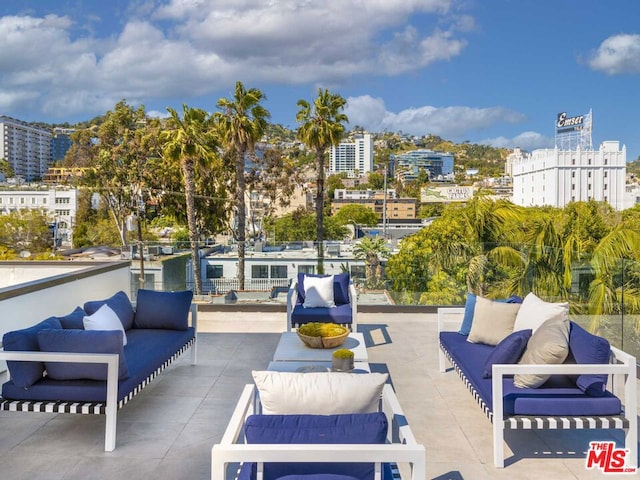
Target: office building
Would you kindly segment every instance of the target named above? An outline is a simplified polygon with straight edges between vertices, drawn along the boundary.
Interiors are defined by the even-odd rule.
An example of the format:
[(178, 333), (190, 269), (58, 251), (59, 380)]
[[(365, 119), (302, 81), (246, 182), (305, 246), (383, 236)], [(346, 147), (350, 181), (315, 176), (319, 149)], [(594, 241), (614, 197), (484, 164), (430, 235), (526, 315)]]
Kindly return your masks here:
[(454, 160), (453, 154), (446, 152), (437, 152), (432, 150), (422, 149), (391, 155), (392, 163), (395, 177), (403, 182), (416, 180), (422, 170), (427, 171), (430, 180), (434, 181), (452, 179)]
[(372, 137), (369, 133), (355, 134), (352, 142), (342, 142), (337, 146), (333, 146), (330, 151), (330, 156), (329, 173), (333, 174), (345, 172), (351, 177), (364, 176), (373, 170), (373, 142)]
[(0, 116), (0, 158), (5, 158), (13, 168), (16, 177), (20, 177), (27, 181), (32, 181), (43, 177), (51, 163), (51, 132), (30, 126), (25, 122), (5, 116)]

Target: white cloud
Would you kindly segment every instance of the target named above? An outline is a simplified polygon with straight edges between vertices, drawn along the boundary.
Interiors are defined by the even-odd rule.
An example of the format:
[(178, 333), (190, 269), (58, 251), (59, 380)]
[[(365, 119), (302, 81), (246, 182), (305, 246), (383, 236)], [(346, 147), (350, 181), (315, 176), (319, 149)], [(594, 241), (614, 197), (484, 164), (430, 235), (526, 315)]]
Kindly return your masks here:
[(526, 131), (512, 138), (507, 138), (502, 136), (483, 140), (477, 143), (486, 144), (499, 148), (514, 148), (518, 147), (527, 151), (532, 151), (536, 149), (547, 148), (553, 148), (554, 140), (537, 132), (530, 131)]
[(409, 108), (396, 113), (387, 110), (384, 100), (366, 95), (357, 97), (348, 97), (345, 112), (349, 118), (349, 122), (351, 126), (359, 125), (370, 131), (400, 131), (415, 135), (433, 134), (448, 139), (455, 139), (465, 136), (474, 131), (482, 130), (501, 123), (517, 123), (526, 119), (523, 114), (501, 107), (476, 108), (463, 106), (440, 107), (426, 106)]
[(592, 55), (589, 61), (589, 65), (592, 69), (603, 71), (610, 75), (626, 73), (640, 73), (640, 34), (620, 34), (606, 38)]

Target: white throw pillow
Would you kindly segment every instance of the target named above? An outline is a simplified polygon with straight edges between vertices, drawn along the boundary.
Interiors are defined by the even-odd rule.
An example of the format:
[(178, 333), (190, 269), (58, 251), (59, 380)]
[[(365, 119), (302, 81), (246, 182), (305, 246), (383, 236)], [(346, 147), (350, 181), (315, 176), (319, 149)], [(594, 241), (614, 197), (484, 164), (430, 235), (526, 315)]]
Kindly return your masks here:
[(252, 374), (259, 392), (264, 414), (312, 414), (323, 415), (376, 412), (383, 387), (388, 378), (388, 374), (378, 373), (370, 373), (314, 372), (306, 373), (267, 371), (253, 371)]
[(329, 308), (335, 307), (334, 296), (334, 275), (324, 277), (315, 277), (305, 276), (303, 280), (303, 286), (305, 294), (305, 300), (303, 304), (303, 308), (316, 308), (320, 307)]
[(120, 330), (123, 334), (123, 345), (127, 345), (127, 339), (125, 331), (119, 318), (115, 312), (106, 304), (103, 304), (93, 315), (83, 317), (84, 330)]
[(513, 330), (515, 331), (531, 329), (533, 333), (547, 320), (561, 316), (568, 317), (569, 310), (569, 306), (568, 302), (556, 303), (550, 303), (544, 301), (531, 292), (525, 297), (516, 317)]

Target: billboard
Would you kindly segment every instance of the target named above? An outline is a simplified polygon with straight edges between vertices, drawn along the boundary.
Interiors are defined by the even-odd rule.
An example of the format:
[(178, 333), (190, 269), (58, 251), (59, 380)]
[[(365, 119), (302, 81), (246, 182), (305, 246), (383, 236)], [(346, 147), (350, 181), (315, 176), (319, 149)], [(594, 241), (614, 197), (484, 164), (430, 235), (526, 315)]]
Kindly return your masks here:
[(555, 128), (555, 139), (556, 147), (561, 150), (576, 150), (577, 148), (591, 150), (592, 148), (592, 110), (585, 114), (574, 116), (570, 116), (565, 112), (558, 113)]
[(581, 115), (572, 117), (568, 117), (566, 112), (558, 113), (556, 125), (556, 133), (562, 133), (575, 131), (582, 130), (584, 122), (585, 115)]
[(476, 190), (476, 187), (466, 186), (450, 186), (446, 187), (423, 187), (421, 190), (421, 203), (438, 203), (461, 202), (465, 202), (471, 200)]

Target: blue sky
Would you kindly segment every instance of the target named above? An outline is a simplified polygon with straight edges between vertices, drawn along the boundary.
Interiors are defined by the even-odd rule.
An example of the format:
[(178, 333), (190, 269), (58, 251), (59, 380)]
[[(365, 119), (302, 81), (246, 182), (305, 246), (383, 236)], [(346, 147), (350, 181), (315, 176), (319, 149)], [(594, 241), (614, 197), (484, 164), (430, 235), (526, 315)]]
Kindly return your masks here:
[(433, 133), (449, 140), (531, 149), (553, 146), (556, 115), (565, 110), (571, 117), (593, 110), (593, 143), (616, 139), (627, 146), (627, 160), (640, 157), (640, 3), (636, 0), (273, 0), (92, 0), (8, 0), (0, 3), (0, 113), (28, 121), (71, 122), (89, 119), (110, 109), (122, 98), (157, 115), (164, 115), (168, 106), (179, 109), (183, 103), (213, 112), (218, 98), (231, 96), (236, 80), (265, 92), (273, 121), (295, 129), (296, 101), (315, 98), (318, 87), (326, 87), (348, 99), (346, 111), (352, 127), (358, 124), (371, 131), (401, 131), (417, 135)]

